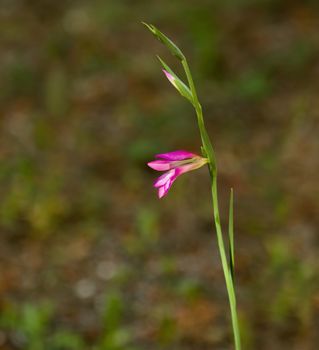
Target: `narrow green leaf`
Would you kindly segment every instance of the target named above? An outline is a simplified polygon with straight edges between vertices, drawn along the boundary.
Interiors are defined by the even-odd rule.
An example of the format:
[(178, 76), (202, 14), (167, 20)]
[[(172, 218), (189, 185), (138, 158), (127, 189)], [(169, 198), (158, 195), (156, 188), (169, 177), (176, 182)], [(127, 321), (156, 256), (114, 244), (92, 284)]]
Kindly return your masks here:
[(177, 57), (180, 61), (182, 61), (186, 58), (185, 57), (181, 50), (165, 35), (154, 26), (155, 25), (144, 23), (146, 22), (142, 22), (153, 34), (153, 35), (167, 47), (173, 55)]
[[(164, 73), (165, 73), (168, 79), (172, 84), (179, 92), (182, 96), (186, 98), (193, 104), (193, 96), (189, 88), (172, 70), (159, 56), (157, 56), (164, 69)], [(165, 71), (169, 73), (169, 77), (165, 72)]]
[(229, 241), (229, 260), (230, 270), (233, 281), (234, 283), (234, 270), (235, 266), (234, 251), (234, 239), (233, 220), (233, 189), (231, 188), (230, 196), (229, 215), (229, 223), (228, 227)]

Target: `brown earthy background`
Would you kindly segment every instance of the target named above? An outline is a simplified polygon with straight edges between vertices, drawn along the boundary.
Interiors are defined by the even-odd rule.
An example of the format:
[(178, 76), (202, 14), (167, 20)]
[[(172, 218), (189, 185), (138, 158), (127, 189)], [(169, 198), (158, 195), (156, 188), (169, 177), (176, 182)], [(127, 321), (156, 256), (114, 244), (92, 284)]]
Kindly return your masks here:
[(157, 174), (145, 165), (157, 153), (180, 149), (199, 152), (200, 142), (194, 112), (165, 79), (154, 55), (159, 54), (182, 75), (177, 62), (167, 51), (139, 22), (146, 21), (156, 25), (182, 48), (189, 59), (218, 159), (220, 200), (224, 228), (226, 224), (230, 186), (235, 192), (236, 259), (238, 299), (244, 350), (317, 350), (319, 342), (319, 175), (319, 2), (285, 0), (198, 0), (116, 1), (0, 0), (0, 226), (0, 349), (47, 350), (224, 350), (233, 349), (227, 298), (216, 243), (207, 170), (203, 168), (177, 180), (167, 197), (159, 202), (152, 185)]

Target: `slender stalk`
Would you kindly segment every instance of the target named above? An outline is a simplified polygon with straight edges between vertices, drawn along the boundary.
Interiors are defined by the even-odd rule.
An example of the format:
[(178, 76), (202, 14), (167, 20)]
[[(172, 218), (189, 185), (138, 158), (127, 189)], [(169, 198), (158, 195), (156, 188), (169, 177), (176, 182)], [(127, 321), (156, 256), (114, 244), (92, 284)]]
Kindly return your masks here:
[(228, 265), (220, 219), (218, 200), (217, 183), (217, 173), (216, 160), (212, 145), (205, 127), (201, 106), (198, 99), (196, 90), (188, 64), (185, 58), (182, 62), (193, 97), (194, 101), (194, 106), (198, 121), (199, 129), (204, 150), (209, 161), (209, 168), (212, 185), (212, 196), (214, 216), (214, 220), (216, 229), (218, 245), (227, 291), (229, 300), (235, 345), (235, 350), (241, 350), (241, 344), (236, 302), (236, 297), (231, 271)]

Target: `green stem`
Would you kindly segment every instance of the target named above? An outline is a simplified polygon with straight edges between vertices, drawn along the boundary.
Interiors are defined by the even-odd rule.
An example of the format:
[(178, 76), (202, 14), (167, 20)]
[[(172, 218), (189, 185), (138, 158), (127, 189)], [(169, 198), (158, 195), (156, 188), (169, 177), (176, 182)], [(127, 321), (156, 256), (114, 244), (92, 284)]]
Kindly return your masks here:
[(241, 346), (239, 326), (236, 305), (236, 298), (235, 291), (230, 269), (228, 265), (220, 220), (218, 201), (217, 184), (217, 171), (215, 154), (209, 137), (205, 127), (202, 109), (198, 99), (196, 90), (188, 64), (185, 58), (182, 62), (193, 97), (193, 103), (196, 113), (203, 147), (209, 162), (209, 168), (212, 184), (212, 195), (214, 216), (214, 220), (216, 229), (219, 252), (220, 252), (221, 261), (229, 300), (235, 345), (235, 350), (241, 350)]
[(196, 90), (190, 70), (186, 58), (182, 62), (192, 94), (194, 100), (193, 103), (196, 112), (198, 123), (202, 144), (205, 150), (207, 157), (209, 161), (209, 166), (211, 174), (215, 174), (217, 172), (216, 165), (216, 160), (213, 148), (210, 139), (206, 130), (201, 106), (198, 99)]

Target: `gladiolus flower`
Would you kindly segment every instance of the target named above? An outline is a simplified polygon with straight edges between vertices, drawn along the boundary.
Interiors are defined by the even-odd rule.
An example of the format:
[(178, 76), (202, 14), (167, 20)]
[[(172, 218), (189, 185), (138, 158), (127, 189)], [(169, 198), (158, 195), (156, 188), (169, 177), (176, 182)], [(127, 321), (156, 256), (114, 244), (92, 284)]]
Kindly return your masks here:
[(155, 170), (160, 171), (167, 171), (157, 179), (154, 184), (154, 187), (158, 189), (158, 197), (161, 198), (167, 194), (169, 190), (176, 178), (184, 173), (197, 169), (205, 165), (208, 161), (207, 159), (197, 155), (196, 154), (181, 150), (170, 152), (169, 153), (158, 154), (154, 157), (157, 159), (146, 164), (150, 167)]

